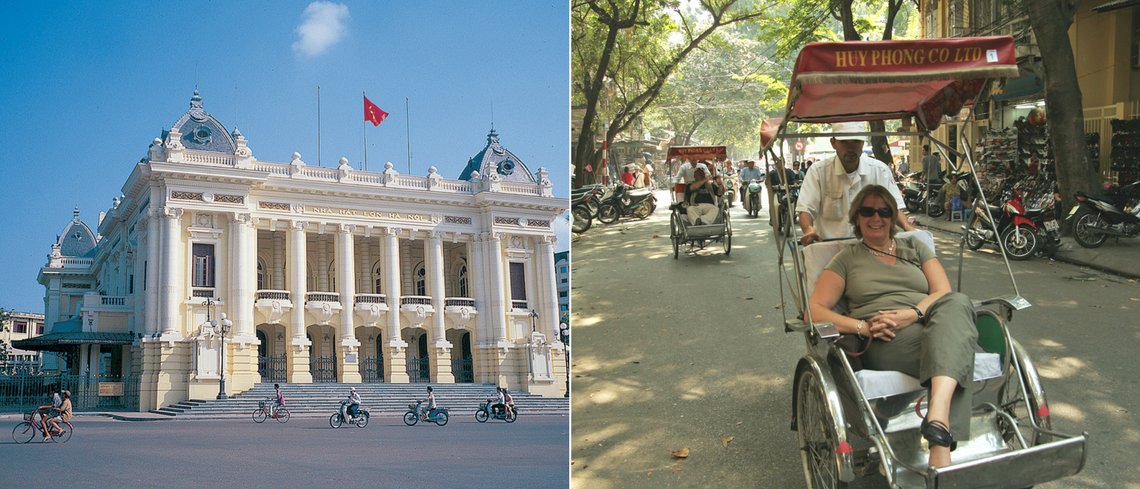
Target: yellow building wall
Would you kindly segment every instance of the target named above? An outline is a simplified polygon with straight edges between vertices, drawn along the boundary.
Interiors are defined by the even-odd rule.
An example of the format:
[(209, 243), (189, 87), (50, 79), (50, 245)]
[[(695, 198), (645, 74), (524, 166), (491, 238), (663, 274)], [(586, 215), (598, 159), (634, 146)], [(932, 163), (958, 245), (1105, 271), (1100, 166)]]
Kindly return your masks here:
[(1076, 15), (1069, 33), (1070, 40), (1074, 50), (1076, 71), (1081, 88), (1083, 107), (1099, 107), (1130, 100), (1132, 96), (1133, 72), (1131, 65), (1132, 21), (1132, 10), (1128, 9), (1101, 13), (1091, 11), (1092, 4), (1085, 2)]

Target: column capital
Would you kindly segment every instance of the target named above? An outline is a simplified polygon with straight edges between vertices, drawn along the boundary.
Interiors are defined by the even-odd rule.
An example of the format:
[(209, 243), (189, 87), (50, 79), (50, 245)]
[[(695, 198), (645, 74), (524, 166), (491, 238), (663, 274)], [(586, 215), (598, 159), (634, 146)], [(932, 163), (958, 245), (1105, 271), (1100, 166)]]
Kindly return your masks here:
[(252, 214), (245, 212), (236, 212), (232, 214), (231, 221), (236, 224), (248, 226), (253, 224), (253, 219)]
[(354, 233), (356, 229), (356, 225), (352, 224), (339, 224), (337, 228), (338, 233), (343, 234), (349, 234)]
[(308, 226), (307, 222), (303, 221), (292, 221), (289, 225), (289, 229), (299, 231), (305, 231)]
[(384, 228), (383, 233), (386, 236), (396, 236), (400, 233), (401, 229), (400, 228), (392, 227), (388, 227)]
[(430, 238), (433, 242), (438, 242), (442, 241), (443, 237), (443, 233), (436, 231), (431, 231), (428, 233)]
[(554, 235), (546, 235), (541, 237), (541, 244), (549, 246), (554, 246), (557, 242), (557, 237)]
[(184, 211), (182, 208), (176, 207), (167, 206), (162, 208), (161, 212), (161, 216), (170, 219), (178, 219), (183, 215)]

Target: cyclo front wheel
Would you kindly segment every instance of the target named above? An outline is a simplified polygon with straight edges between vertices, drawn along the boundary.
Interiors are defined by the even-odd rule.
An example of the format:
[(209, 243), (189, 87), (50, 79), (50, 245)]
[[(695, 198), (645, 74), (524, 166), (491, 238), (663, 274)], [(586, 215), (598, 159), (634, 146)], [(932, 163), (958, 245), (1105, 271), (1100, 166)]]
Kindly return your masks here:
[(12, 432), (13, 440), (17, 443), (23, 444), (31, 441), (35, 436), (36, 430), (30, 422), (21, 422), (15, 426)]
[(835, 453), (838, 447), (837, 436), (834, 430), (834, 422), (822, 384), (815, 371), (807, 370), (801, 374), (796, 391), (797, 400), (796, 404), (797, 430), (805, 478), (809, 489), (845, 489), (847, 484), (839, 479), (840, 472)]

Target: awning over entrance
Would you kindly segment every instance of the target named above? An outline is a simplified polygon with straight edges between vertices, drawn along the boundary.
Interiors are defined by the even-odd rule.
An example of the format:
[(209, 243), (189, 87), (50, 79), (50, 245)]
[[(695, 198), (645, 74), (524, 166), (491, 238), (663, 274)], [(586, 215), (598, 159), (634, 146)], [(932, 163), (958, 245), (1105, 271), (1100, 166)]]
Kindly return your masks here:
[(63, 332), (61, 333), (51, 333), (24, 340), (13, 341), (13, 346), (20, 349), (27, 350), (60, 351), (69, 351), (75, 346), (85, 344), (114, 345), (129, 345), (133, 343), (133, 336), (129, 333), (121, 332), (117, 333), (97, 332)]
[(12, 341), (12, 345), (16, 348), (32, 351), (55, 351), (59, 352), (72, 350), (75, 346), (85, 344), (114, 345), (128, 345), (133, 343), (133, 334), (125, 332), (80, 332), (81, 326), (80, 317), (75, 317), (68, 320), (56, 322), (52, 327), (50, 333), (23, 340)]
[(1024, 76), (1006, 80), (1004, 87), (995, 87), (992, 92), (991, 99), (998, 101), (1005, 101), (1019, 99), (1034, 96), (1039, 94), (1043, 91), (1044, 87), (1042, 78), (1036, 74), (1029, 72)]

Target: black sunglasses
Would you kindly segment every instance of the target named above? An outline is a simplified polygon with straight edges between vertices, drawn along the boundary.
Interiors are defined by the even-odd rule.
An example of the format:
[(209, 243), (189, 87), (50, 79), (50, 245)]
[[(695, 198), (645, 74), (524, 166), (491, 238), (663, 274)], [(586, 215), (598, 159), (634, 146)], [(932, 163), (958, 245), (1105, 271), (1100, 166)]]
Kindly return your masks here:
[(880, 217), (885, 218), (890, 218), (893, 214), (893, 210), (888, 207), (876, 208), (869, 207), (863, 206), (858, 209), (858, 213), (860, 216), (868, 218), (873, 216), (876, 212)]

